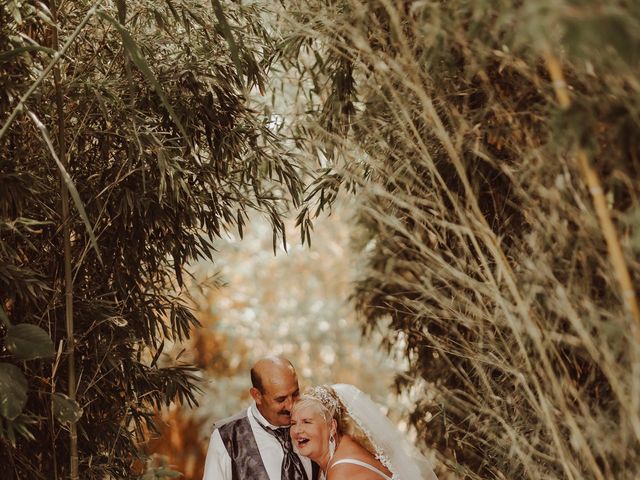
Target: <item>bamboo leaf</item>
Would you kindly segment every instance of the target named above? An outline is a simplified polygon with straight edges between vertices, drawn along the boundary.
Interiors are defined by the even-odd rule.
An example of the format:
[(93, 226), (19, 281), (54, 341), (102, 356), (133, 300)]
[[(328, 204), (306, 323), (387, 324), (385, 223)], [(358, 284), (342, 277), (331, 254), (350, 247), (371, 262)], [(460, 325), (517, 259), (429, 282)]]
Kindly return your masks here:
[(8, 317), (1, 304), (0, 306), (0, 320), (6, 327), (10, 327), (11, 325), (11, 323)]
[(171, 2), (170, 0), (166, 0), (166, 2), (176, 22), (180, 22), (180, 17), (175, 7)]
[(51, 61), (39, 76), (37, 80), (32, 84), (24, 95), (22, 95), (18, 103), (12, 111), (9, 116), (0, 129), (0, 140), (4, 136), (17, 116), (25, 107), (27, 99), (35, 92), (38, 87), (64, 55), (77, 38), (83, 29), (95, 13), (98, 7), (103, 0), (96, 0), (92, 7), (88, 11), (84, 18), (69, 37), (63, 46), (54, 56)]
[(0, 421), (0, 437), (4, 437), (14, 449), (16, 446), (16, 434), (17, 434), (30, 441), (35, 441), (35, 437), (29, 427), (38, 423), (34, 417), (30, 415), (20, 414), (18, 417), (12, 420), (6, 419), (4, 421)]
[(14, 365), (7, 363), (0, 363), (0, 415), (9, 420), (13, 420), (21, 414), (26, 403), (27, 397), (27, 381), (24, 375), (20, 369)]
[(55, 393), (52, 397), (53, 412), (58, 421), (62, 423), (75, 423), (82, 417), (83, 411), (78, 402), (61, 393)]
[(17, 358), (21, 360), (32, 360), (38, 358), (47, 358), (53, 356), (55, 353), (54, 345), (48, 333), (41, 328), (32, 324), (22, 323), (8, 328), (5, 343), (9, 351)]
[(0, 53), (0, 63), (4, 63), (11, 60), (15, 57), (25, 53), (36, 51), (42, 51), (52, 55), (56, 53), (53, 49), (37, 45), (28, 45), (30, 46), (25, 46), (6, 51)]
[(218, 0), (211, 0), (215, 15), (219, 22), (225, 38), (229, 46), (232, 59), (236, 67), (239, 77), (243, 77), (243, 68), (240, 59), (238, 47), (230, 27), (223, 12), (222, 6)]
[(84, 223), (90, 238), (91, 243), (96, 253), (98, 260), (103, 263), (99, 250), (97, 240), (94, 233), (93, 228), (89, 220), (77, 190), (70, 176), (64, 166), (59, 159), (50, 138), (46, 127), (37, 117), (34, 113), (27, 109), (28, 114), (40, 131), (44, 139), (57, 166), (73, 200)]
[(179, 130), (185, 141), (190, 145), (189, 137), (183, 125), (164, 92), (163, 88), (151, 69), (142, 52), (137, 44), (127, 29), (123, 26), (114, 18), (102, 11), (97, 14), (112, 24), (118, 31), (122, 38), (124, 46), (131, 58), (133, 62), (147, 80), (153, 87), (160, 98), (162, 103), (169, 114), (172, 120)]

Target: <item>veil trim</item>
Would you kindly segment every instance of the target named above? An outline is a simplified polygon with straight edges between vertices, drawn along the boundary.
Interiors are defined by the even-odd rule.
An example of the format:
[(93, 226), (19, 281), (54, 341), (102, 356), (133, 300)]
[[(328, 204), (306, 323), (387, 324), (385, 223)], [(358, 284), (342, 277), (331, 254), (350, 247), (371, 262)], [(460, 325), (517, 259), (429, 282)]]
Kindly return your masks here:
[(394, 424), (388, 419), (377, 404), (355, 386), (347, 384), (336, 384), (331, 386), (340, 399), (348, 414), (367, 437), (374, 449), (376, 458), (392, 473), (392, 480), (437, 480), (436, 476), (428, 463), (407, 440)]

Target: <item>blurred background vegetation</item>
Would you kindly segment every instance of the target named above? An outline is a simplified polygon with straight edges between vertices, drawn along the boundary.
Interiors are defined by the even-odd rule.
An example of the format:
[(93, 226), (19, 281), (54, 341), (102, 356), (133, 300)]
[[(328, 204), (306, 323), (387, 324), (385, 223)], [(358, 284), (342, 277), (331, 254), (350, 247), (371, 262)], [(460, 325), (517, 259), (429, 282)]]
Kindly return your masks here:
[[(273, 256), (271, 228), (265, 223), (254, 218), (243, 240), (233, 237), (215, 242), (220, 258), (215, 264), (199, 263), (195, 268), (192, 294), (197, 316), (204, 328), (194, 329), (190, 342), (173, 345), (158, 359), (161, 365), (174, 365), (181, 361), (190, 361), (203, 370), (203, 392), (197, 397), (200, 404), (199, 409), (177, 408), (163, 411), (160, 416), (165, 434), (148, 443), (148, 451), (156, 454), (151, 463), (154, 467), (169, 466), (185, 474), (186, 478), (200, 479), (213, 422), (235, 413), (251, 402), (249, 370), (256, 359), (273, 352), (287, 356), (297, 368), (301, 387), (323, 383), (347, 382), (357, 385), (390, 410), (394, 419), (400, 420), (407, 409), (406, 401), (396, 398), (389, 389), (402, 361), (381, 351), (372, 338), (364, 341), (348, 296), (351, 291), (356, 263), (349, 247), (354, 228), (349, 221), (353, 214), (353, 206), (342, 203), (340, 213), (317, 221), (313, 247), (289, 245), (287, 254), (280, 243), (277, 256)], [(295, 226), (290, 222), (290, 233), (295, 233)]]
[(0, 473), (3, 478), (165, 478), (180, 473), (199, 479), (212, 422), (247, 402), (247, 367), (268, 350), (284, 353), (296, 364), (303, 383), (347, 380), (363, 387), (404, 422), (444, 478), (633, 479), (640, 477), (640, 316), (637, 299), (640, 270), (640, 3), (623, 0), (359, 1), (94, 0), (68, 1), (1, 0), (0, 5), (0, 393)]

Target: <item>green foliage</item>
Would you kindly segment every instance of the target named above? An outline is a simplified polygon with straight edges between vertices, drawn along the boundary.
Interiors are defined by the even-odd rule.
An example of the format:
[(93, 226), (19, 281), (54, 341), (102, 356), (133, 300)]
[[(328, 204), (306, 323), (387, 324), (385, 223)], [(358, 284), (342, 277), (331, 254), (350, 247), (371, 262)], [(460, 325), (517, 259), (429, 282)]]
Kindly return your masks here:
[(145, 59), (144, 55), (126, 28), (123, 26), (112, 17), (101, 11), (98, 15), (111, 23), (122, 36), (123, 45), (129, 57), (142, 74), (145, 79), (153, 88), (159, 97), (164, 107), (170, 115), (171, 118), (182, 135), (183, 139), (189, 138), (180, 119), (176, 114), (171, 104), (167, 98), (162, 87)]
[[(4, 326), (0, 328), (1, 424), (0, 478), (61, 478), (69, 474), (69, 424), (77, 425), (81, 478), (132, 478), (139, 451), (137, 445), (153, 428), (154, 409), (176, 402), (194, 406), (198, 377), (193, 366), (159, 367), (155, 361), (166, 343), (187, 338), (197, 323), (184, 292), (186, 264), (199, 258), (214, 259), (212, 240), (231, 228), (241, 231), (250, 211), (258, 211), (269, 219), (276, 235), (284, 229), (281, 218), (291, 202), (298, 204), (301, 188), (297, 164), (269, 126), (270, 119), (257, 114), (249, 102), (249, 90), (262, 87), (272, 47), (258, 7), (222, 1), (215, 12), (210, 4), (193, 0), (162, 2), (139, 0), (103, 4), (97, 15), (89, 15), (95, 1), (61, 2), (56, 25), (47, 6), (37, 1), (0, 3), (0, 117), (5, 128), (0, 139), (0, 304)], [(60, 173), (74, 199), (70, 217), (76, 364), (78, 383), (77, 402), (69, 398), (65, 318)], [(45, 70), (54, 57), (50, 37), (56, 27), (61, 43), (74, 39), (59, 61), (60, 83)], [(55, 93), (64, 96), (63, 115), (58, 117)], [(31, 87), (33, 91), (22, 108), (17, 102)], [(61, 153), (61, 135), (66, 142), (66, 154)], [(4, 121), (17, 112), (12, 124)], [(230, 49), (230, 34), (236, 45)]]
[[(346, 0), (335, 2), (289, 2), (284, 17), (293, 32), (284, 45), (302, 75), (301, 85), (312, 85), (309, 110), (321, 121), (301, 123), (300, 130), (311, 136), (299, 143), (333, 161), (320, 175), (308, 201), (327, 209), (335, 192), (355, 183), (361, 208), (360, 222), (368, 234), (360, 245), (368, 259), (354, 295), (366, 329), (386, 328), (386, 346), (403, 349), (410, 366), (397, 382), (398, 389), (418, 394), (411, 420), (424, 446), (461, 478), (637, 478), (640, 473), (640, 425), (638, 361), (638, 331), (617, 280), (590, 194), (575, 155), (577, 148), (588, 152), (606, 195), (638, 297), (640, 269), (633, 246), (638, 226), (640, 154), (636, 140), (640, 135), (640, 67), (638, 56), (640, 11), (636, 2), (557, 1), (399, 2)], [(562, 64), (565, 81), (550, 78), (552, 61)], [(557, 93), (570, 95), (570, 109), (559, 108)], [(299, 221), (309, 222), (314, 212), (309, 206)]]
[(97, 259), (102, 263), (102, 259), (93, 228), (90, 222), (77, 190), (68, 172), (56, 153), (55, 149), (46, 128), (33, 112), (27, 111), (28, 114), (40, 131), (44, 140), (46, 143), (58, 169), (65, 185), (76, 207), (81, 218), (84, 223), (92, 245), (95, 251)]
[(52, 397), (52, 408), (53, 414), (60, 423), (75, 423), (82, 417), (82, 409), (76, 401), (61, 393), (55, 393)]
[(8, 420), (15, 420), (21, 413), (26, 403), (27, 397), (27, 381), (22, 372), (19, 368), (11, 364), (2, 362), (0, 365), (0, 415)]
[(6, 348), (10, 352), (19, 360), (33, 360), (39, 358), (45, 358), (52, 357), (55, 353), (54, 347), (51, 339), (47, 333), (39, 327), (31, 324), (16, 324), (18, 325), (8, 327), (6, 335), (4, 339)]
[[(13, 364), (0, 362), (0, 438), (7, 440), (14, 448), (16, 444), (16, 434), (28, 440), (35, 440), (34, 436), (28, 428), (37, 422), (32, 415), (23, 414), (28, 394), (28, 382), (22, 371)], [(0, 320), (4, 325), (5, 332), (4, 343), (7, 351), (17, 360), (25, 361), (51, 357), (55, 353), (51, 339), (45, 331), (36, 325), (21, 323), (23, 324), (12, 325), (4, 309), (0, 306)]]

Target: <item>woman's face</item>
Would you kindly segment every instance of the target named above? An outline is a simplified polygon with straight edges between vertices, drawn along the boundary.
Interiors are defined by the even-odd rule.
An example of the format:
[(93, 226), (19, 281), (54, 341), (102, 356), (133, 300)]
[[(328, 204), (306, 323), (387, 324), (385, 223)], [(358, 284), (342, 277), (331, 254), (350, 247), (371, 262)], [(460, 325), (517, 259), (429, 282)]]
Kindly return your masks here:
[(313, 460), (317, 463), (322, 463), (329, 460), (329, 449), (328, 444), (334, 421), (327, 423), (318, 406), (312, 403), (292, 409), (290, 433), (293, 442), (300, 454), (305, 456)]

